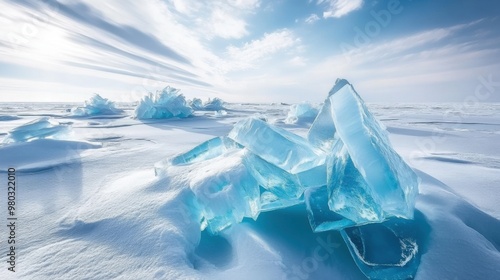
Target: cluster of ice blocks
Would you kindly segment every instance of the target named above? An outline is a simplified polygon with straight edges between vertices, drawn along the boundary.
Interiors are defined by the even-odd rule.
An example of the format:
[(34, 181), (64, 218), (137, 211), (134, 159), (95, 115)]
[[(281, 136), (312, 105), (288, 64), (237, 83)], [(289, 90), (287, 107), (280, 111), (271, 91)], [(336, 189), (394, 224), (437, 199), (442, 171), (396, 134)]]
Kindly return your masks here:
[(66, 135), (70, 132), (71, 128), (69, 125), (60, 124), (60, 123), (48, 117), (43, 117), (17, 127), (9, 131), (7, 135), (3, 140), (3, 143), (10, 143), (27, 142), (38, 139), (51, 138), (58, 138)]
[(140, 102), (137, 106), (134, 113), (134, 117), (138, 119), (157, 119), (180, 118), (186, 118), (192, 116), (193, 110), (186, 101), (184, 96), (178, 92), (179, 90), (169, 86), (167, 86), (162, 90), (155, 93), (150, 93), (142, 98)]
[(106, 115), (114, 115), (119, 114), (124, 111), (116, 108), (114, 103), (108, 99), (104, 98), (97, 94), (94, 94), (90, 99), (85, 102), (83, 107), (76, 107), (71, 110), (71, 115), (81, 117), (87, 116)]
[(198, 111), (220, 111), (225, 109), (224, 106), (224, 101), (218, 98), (209, 99), (205, 102), (198, 98), (195, 98), (189, 102), (190, 105), (193, 110)]
[(291, 124), (313, 122), (315, 119), (318, 113), (318, 109), (314, 107), (314, 106), (307, 102), (301, 102), (303, 103), (295, 104), (291, 105), (286, 120), (285, 118), (285, 123)]
[(385, 128), (374, 118), (352, 86), (345, 79), (337, 81), (310, 128), (307, 139), (256, 118), (249, 118), (238, 122), (226, 137), (215, 138), (201, 144), (190, 151), (159, 163), (155, 166), (157, 174), (168, 175), (170, 168), (184, 168), (183, 174), (193, 174), (189, 186), (197, 198), (203, 219), (200, 224), (214, 234), (247, 217), (256, 219), (260, 212), (278, 209), (305, 202), (311, 229), (316, 232), (334, 230), (340, 231), (359, 267), (368, 277), (376, 279), (397, 275), (403, 279), (414, 274), (419, 262), (418, 245), (410, 227), (414, 225), (412, 220), (418, 188), (418, 179), (415, 173), (392, 148)]

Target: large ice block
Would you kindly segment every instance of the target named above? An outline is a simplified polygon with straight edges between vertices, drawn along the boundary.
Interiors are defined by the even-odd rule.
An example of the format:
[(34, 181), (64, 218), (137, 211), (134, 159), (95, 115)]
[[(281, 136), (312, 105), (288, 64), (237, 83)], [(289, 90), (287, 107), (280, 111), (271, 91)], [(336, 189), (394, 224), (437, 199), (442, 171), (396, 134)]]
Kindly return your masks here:
[(318, 113), (318, 109), (314, 107), (314, 106), (307, 102), (301, 102), (303, 103), (295, 104), (291, 105), (286, 120), (285, 118), (285, 123), (291, 124), (313, 122), (316, 117)]
[(371, 224), (357, 227), (347, 228), (340, 232), (349, 249), (357, 265), (366, 276), (371, 279), (413, 279), (419, 266), (421, 253), (419, 246), (420, 238), (418, 235), (420, 231), (416, 221), (396, 218), (393, 218), (383, 223)]
[(157, 119), (180, 118), (185, 118), (191, 116), (193, 112), (193, 110), (187, 103), (184, 96), (180, 94), (178, 89), (167, 86), (162, 91), (158, 91), (155, 93), (150, 93), (142, 98), (140, 102), (137, 106), (134, 113), (134, 117), (138, 119)]
[[(364, 179), (366, 186), (361, 182), (355, 180), (366, 192), (362, 194), (357, 192), (338, 191), (347, 199), (337, 200), (332, 192), (330, 206), (333, 209), (347, 208), (356, 209), (360, 205), (374, 203), (381, 207), (387, 217), (394, 216), (412, 219), (416, 197), (418, 193), (418, 178), (414, 172), (392, 148), (385, 128), (375, 118), (369, 111), (350, 83), (344, 80), (338, 80), (330, 97), (331, 115), (338, 137), (343, 143), (354, 166), (350, 168), (347, 164), (344, 174), (344, 178), (357, 169)], [(360, 216), (364, 213), (359, 212)]]
[(207, 99), (209, 100), (203, 104), (203, 110), (212, 111), (217, 111), (225, 109), (224, 106), (224, 101), (216, 97), (216, 98), (211, 99)]
[(313, 147), (303, 138), (295, 134), (255, 118), (247, 118), (237, 123), (227, 136), (245, 147), (252, 152), (268, 162), (275, 165), (289, 173), (294, 174), (305, 171), (325, 163), (325, 156), (320, 150)]
[(89, 100), (85, 101), (84, 106), (71, 109), (71, 113), (73, 116), (77, 116), (81, 117), (86, 116), (109, 115), (121, 114), (124, 111), (116, 108), (114, 102), (102, 97), (98, 94), (94, 94)]
[(26, 142), (37, 139), (52, 138), (58, 138), (62, 137), (66, 135), (70, 132), (71, 126), (62, 124), (48, 117), (43, 117), (17, 127), (9, 131), (7, 135), (3, 140), (3, 143), (7, 143)]

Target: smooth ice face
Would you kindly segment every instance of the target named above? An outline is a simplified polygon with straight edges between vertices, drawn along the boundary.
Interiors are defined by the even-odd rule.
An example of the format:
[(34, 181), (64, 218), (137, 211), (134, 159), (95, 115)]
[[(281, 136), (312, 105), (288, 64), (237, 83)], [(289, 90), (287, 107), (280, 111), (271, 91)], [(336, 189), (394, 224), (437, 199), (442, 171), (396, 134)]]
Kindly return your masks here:
[(396, 218), (393, 218), (383, 223), (372, 224), (356, 227), (348, 228), (341, 231), (341, 234), (349, 249), (357, 265), (366, 276), (371, 279), (413, 279), (419, 266), (421, 253), (419, 250), (420, 237), (418, 235), (419, 230), (416, 221)]
[(142, 99), (136, 108), (133, 116), (138, 119), (161, 119), (176, 118), (185, 118), (191, 116), (193, 112), (193, 110), (187, 103), (183, 95), (179, 94), (179, 90), (168, 86), (161, 91), (157, 91), (156, 93), (150, 93), (142, 98)]
[(266, 161), (273, 164), (289, 173), (294, 174), (319, 166), (325, 162), (325, 157), (323, 153), (310, 145), (304, 138), (280, 128), (271, 125), (261, 120), (254, 118), (247, 118), (237, 123), (231, 131), (228, 136), (229, 137)]
[(173, 165), (187, 165), (198, 162), (204, 161), (218, 157), (233, 150), (238, 150), (243, 148), (242, 146), (230, 139), (226, 137), (216, 137), (202, 143), (190, 150), (184, 153), (179, 154), (173, 157), (156, 163), (155, 166), (155, 171), (156, 175), (164, 174), (167, 167)]
[[(367, 109), (364, 103), (352, 86), (344, 80), (339, 80), (333, 89), (338, 89), (329, 97), (331, 108), (331, 115), (338, 137), (342, 140), (355, 167), (363, 177), (372, 192), (366, 192), (367, 196), (356, 197), (356, 193), (351, 194), (343, 193), (347, 196), (352, 196), (346, 207), (356, 208), (366, 202), (371, 203), (368, 199), (368, 195), (381, 206), (387, 217), (392, 216), (407, 218), (412, 218), (413, 214), (416, 196), (418, 192), (418, 178), (412, 170), (392, 148), (387, 133), (384, 128)], [(335, 201), (335, 197), (330, 197), (334, 209), (340, 208), (339, 203)]]
[(291, 105), (286, 120), (285, 118), (285, 123), (291, 124), (309, 122), (313, 122), (314, 120), (318, 114), (318, 109), (317, 109), (309, 103), (305, 102), (297, 104)]
[(314, 232), (319, 232), (331, 230), (338, 230), (347, 227), (355, 225), (355, 222), (348, 219), (337, 213), (330, 210), (328, 204), (328, 191), (326, 186), (322, 186), (320, 187), (313, 187), (306, 190), (304, 194), (304, 198), (306, 206), (307, 213), (310, 225)]
[(98, 94), (94, 94), (90, 99), (86, 101), (83, 107), (76, 107), (71, 110), (71, 114), (74, 116), (86, 116), (107, 115), (114, 115), (119, 114), (123, 112), (123, 110), (117, 109), (112, 101), (102, 97)]
[[(331, 105), (330, 100), (328, 97), (323, 104), (318, 114), (310, 128), (307, 135), (307, 140), (314, 146), (324, 150), (329, 151), (337, 140), (335, 125), (332, 118)], [(338, 79), (336, 83), (329, 93), (329, 97), (335, 93), (339, 90), (344, 86), (348, 84), (347, 80), (343, 79)]]
[[(329, 200), (328, 204), (330, 209), (335, 212), (352, 221), (357, 225), (376, 222), (381, 222), (385, 219), (385, 215), (379, 201), (377, 196), (373, 193), (373, 189), (369, 186), (363, 177), (354, 165), (343, 142), (340, 139), (335, 145), (329, 157), (327, 167), (328, 173), (327, 178), (328, 194)], [(338, 230), (342, 228), (337, 227), (332, 229)]]
[(70, 132), (71, 127), (67, 125), (60, 124), (56, 121), (48, 117), (43, 117), (27, 123), (17, 127), (9, 131), (7, 136), (3, 139), (3, 143), (7, 143), (26, 142), (37, 139), (52, 138), (57, 138), (65, 135)]

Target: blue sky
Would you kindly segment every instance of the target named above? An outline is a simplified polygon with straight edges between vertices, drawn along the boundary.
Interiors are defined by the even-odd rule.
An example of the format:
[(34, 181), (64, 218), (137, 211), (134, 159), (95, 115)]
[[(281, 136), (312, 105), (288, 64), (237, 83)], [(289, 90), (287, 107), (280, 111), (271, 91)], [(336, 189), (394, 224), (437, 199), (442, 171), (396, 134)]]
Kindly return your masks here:
[(220, 0), (208, 1), (186, 0), (129, 0), (87, 1), (79, 0), (39, 1), (13, 0), (0, 2), (1, 37), (0, 42), (0, 101), (82, 101), (95, 92), (117, 101), (137, 101), (148, 91), (153, 91), (169, 85), (179, 88), (188, 97), (219, 97), (230, 102), (299, 102), (305, 100), (321, 102), (338, 76), (349, 79), (365, 100), (371, 102), (441, 102), (500, 101), (500, 1), (407, 0), (373, 1), (351, 0), (270, 0)]

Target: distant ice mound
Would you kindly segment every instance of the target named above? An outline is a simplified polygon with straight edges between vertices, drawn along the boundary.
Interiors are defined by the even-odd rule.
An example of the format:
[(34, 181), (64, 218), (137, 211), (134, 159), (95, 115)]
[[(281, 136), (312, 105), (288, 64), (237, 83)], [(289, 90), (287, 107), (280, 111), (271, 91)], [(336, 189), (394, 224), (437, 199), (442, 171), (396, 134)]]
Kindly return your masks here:
[(3, 140), (3, 143), (11, 143), (28, 142), (32, 140), (38, 139), (53, 138), (55, 139), (66, 138), (66, 137), (72, 128), (68, 125), (61, 124), (53, 119), (48, 117), (43, 117), (19, 126), (9, 131), (7, 135)]
[(198, 111), (220, 111), (225, 109), (224, 105), (224, 101), (218, 98), (209, 99), (205, 102), (202, 102), (202, 100), (198, 98), (195, 98), (189, 102), (190, 105), (193, 110)]
[(318, 114), (318, 109), (311, 105), (310, 103), (306, 102), (302, 102), (302, 103), (291, 105), (286, 120), (285, 118), (285, 123), (292, 124), (308, 122), (312, 123)]
[(82, 117), (86, 116), (109, 115), (115, 115), (120, 114), (124, 111), (116, 108), (114, 102), (102, 97), (98, 94), (94, 94), (90, 99), (85, 102), (83, 107), (78, 107), (71, 109), (71, 115), (76, 116)]
[[(418, 179), (415, 173), (392, 148), (385, 128), (371, 114), (351, 84), (339, 79), (333, 87), (311, 127), (307, 139), (256, 118), (248, 118), (237, 123), (227, 137), (218, 137), (207, 141), (187, 152), (156, 164), (155, 171), (158, 176), (183, 176), (197, 200), (197, 206), (192, 208), (200, 218), (200, 230), (208, 229), (212, 233), (217, 233), (246, 217), (256, 219), (261, 211), (272, 211), (304, 202), (311, 227), (314, 232), (339, 230), (358, 266), (364, 274), (373, 279), (385, 279), (395, 275), (400, 279), (412, 278), (415, 274), (420, 260), (418, 235), (413, 228), (418, 227), (413, 218), (416, 197), (418, 193)], [(304, 105), (295, 109), (294, 113), (310, 112), (310, 106)], [(384, 244), (383, 252), (379, 250), (379, 244)], [(194, 174), (186, 178), (185, 174)]]
[(140, 102), (137, 106), (134, 113), (134, 117), (138, 119), (158, 119), (181, 118), (186, 118), (192, 116), (193, 110), (187, 103), (184, 96), (178, 92), (179, 90), (169, 86), (167, 86), (162, 91), (158, 91), (155, 93), (150, 93), (142, 98)]

